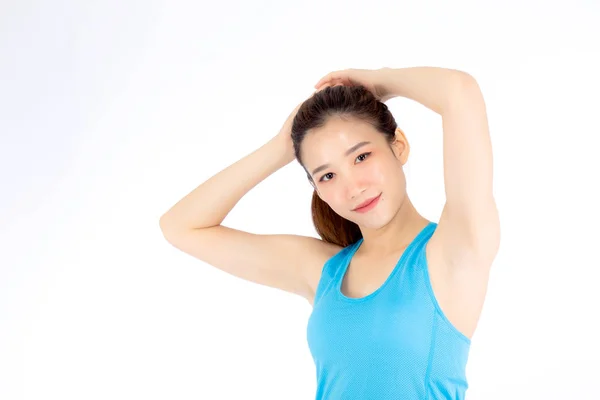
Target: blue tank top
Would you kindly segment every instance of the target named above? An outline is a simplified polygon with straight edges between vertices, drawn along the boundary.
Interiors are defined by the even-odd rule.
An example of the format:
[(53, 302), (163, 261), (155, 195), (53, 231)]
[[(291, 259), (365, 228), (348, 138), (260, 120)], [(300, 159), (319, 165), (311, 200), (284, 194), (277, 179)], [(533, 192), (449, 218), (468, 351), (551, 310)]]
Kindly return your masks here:
[(468, 386), (466, 376), (466, 366), (471, 342), (469, 338), (456, 329), (445, 316), (436, 300), (430, 282), (425, 252), (425, 246), (438, 225), (431, 221), (409, 244), (385, 282), (374, 292), (362, 298), (347, 298), (341, 291), (342, 279), (354, 254), (364, 239), (344, 248), (324, 264), (307, 326), (307, 337), (309, 348), (316, 366), (317, 386), (316, 399), (338, 400), (399, 399), (463, 399)]

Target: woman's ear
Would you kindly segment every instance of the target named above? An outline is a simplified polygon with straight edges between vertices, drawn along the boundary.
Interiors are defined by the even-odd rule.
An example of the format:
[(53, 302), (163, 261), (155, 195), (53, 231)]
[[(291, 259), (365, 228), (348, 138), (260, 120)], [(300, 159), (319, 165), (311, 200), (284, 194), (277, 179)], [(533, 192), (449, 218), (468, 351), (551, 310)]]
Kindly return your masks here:
[(397, 128), (395, 134), (395, 139), (393, 144), (394, 148), (394, 153), (396, 157), (401, 163), (403, 166), (407, 162), (410, 151), (410, 146), (406, 137), (403, 131), (399, 128)]

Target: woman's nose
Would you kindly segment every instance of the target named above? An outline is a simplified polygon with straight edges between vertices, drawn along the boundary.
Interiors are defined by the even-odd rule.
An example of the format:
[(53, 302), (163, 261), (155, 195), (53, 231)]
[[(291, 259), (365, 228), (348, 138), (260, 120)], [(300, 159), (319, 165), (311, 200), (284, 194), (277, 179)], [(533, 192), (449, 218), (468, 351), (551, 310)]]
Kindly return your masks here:
[(355, 183), (354, 183), (347, 185), (347, 192), (348, 196), (346, 197), (353, 201), (360, 199), (365, 190), (363, 187)]

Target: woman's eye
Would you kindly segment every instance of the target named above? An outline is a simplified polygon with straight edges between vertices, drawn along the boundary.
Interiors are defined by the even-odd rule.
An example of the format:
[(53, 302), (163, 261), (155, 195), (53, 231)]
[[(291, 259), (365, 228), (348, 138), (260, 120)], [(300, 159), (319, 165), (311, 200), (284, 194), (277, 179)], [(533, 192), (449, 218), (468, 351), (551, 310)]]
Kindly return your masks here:
[(368, 156), (372, 153), (368, 152), (366, 153), (364, 153), (358, 156), (357, 158), (361, 157), (362, 156)]
[(323, 175), (323, 176), (320, 180), (320, 181), (324, 181), (324, 179), (322, 179), (329, 175), (331, 175), (331, 173), (330, 173)]
[[(356, 157), (356, 159), (358, 159), (363, 156), (368, 156), (372, 153), (370, 152), (366, 152), (368, 153), (363, 153)], [(323, 177), (324, 179), (327, 176), (332, 174), (333, 173), (328, 173), (324, 175), (323, 175), (319, 181), (324, 181)], [(362, 160), (364, 160), (363, 158)], [(327, 181), (326, 179), (325, 181)]]

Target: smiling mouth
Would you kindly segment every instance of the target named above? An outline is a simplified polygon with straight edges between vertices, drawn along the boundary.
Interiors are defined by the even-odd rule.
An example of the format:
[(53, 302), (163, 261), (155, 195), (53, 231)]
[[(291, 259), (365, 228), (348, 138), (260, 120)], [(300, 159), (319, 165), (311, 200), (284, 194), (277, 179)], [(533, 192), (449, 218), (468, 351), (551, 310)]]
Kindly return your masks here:
[(362, 204), (352, 210), (353, 211), (355, 211), (360, 210), (369, 206), (374, 202), (378, 200), (381, 195), (381, 194), (378, 195), (368, 200)]

